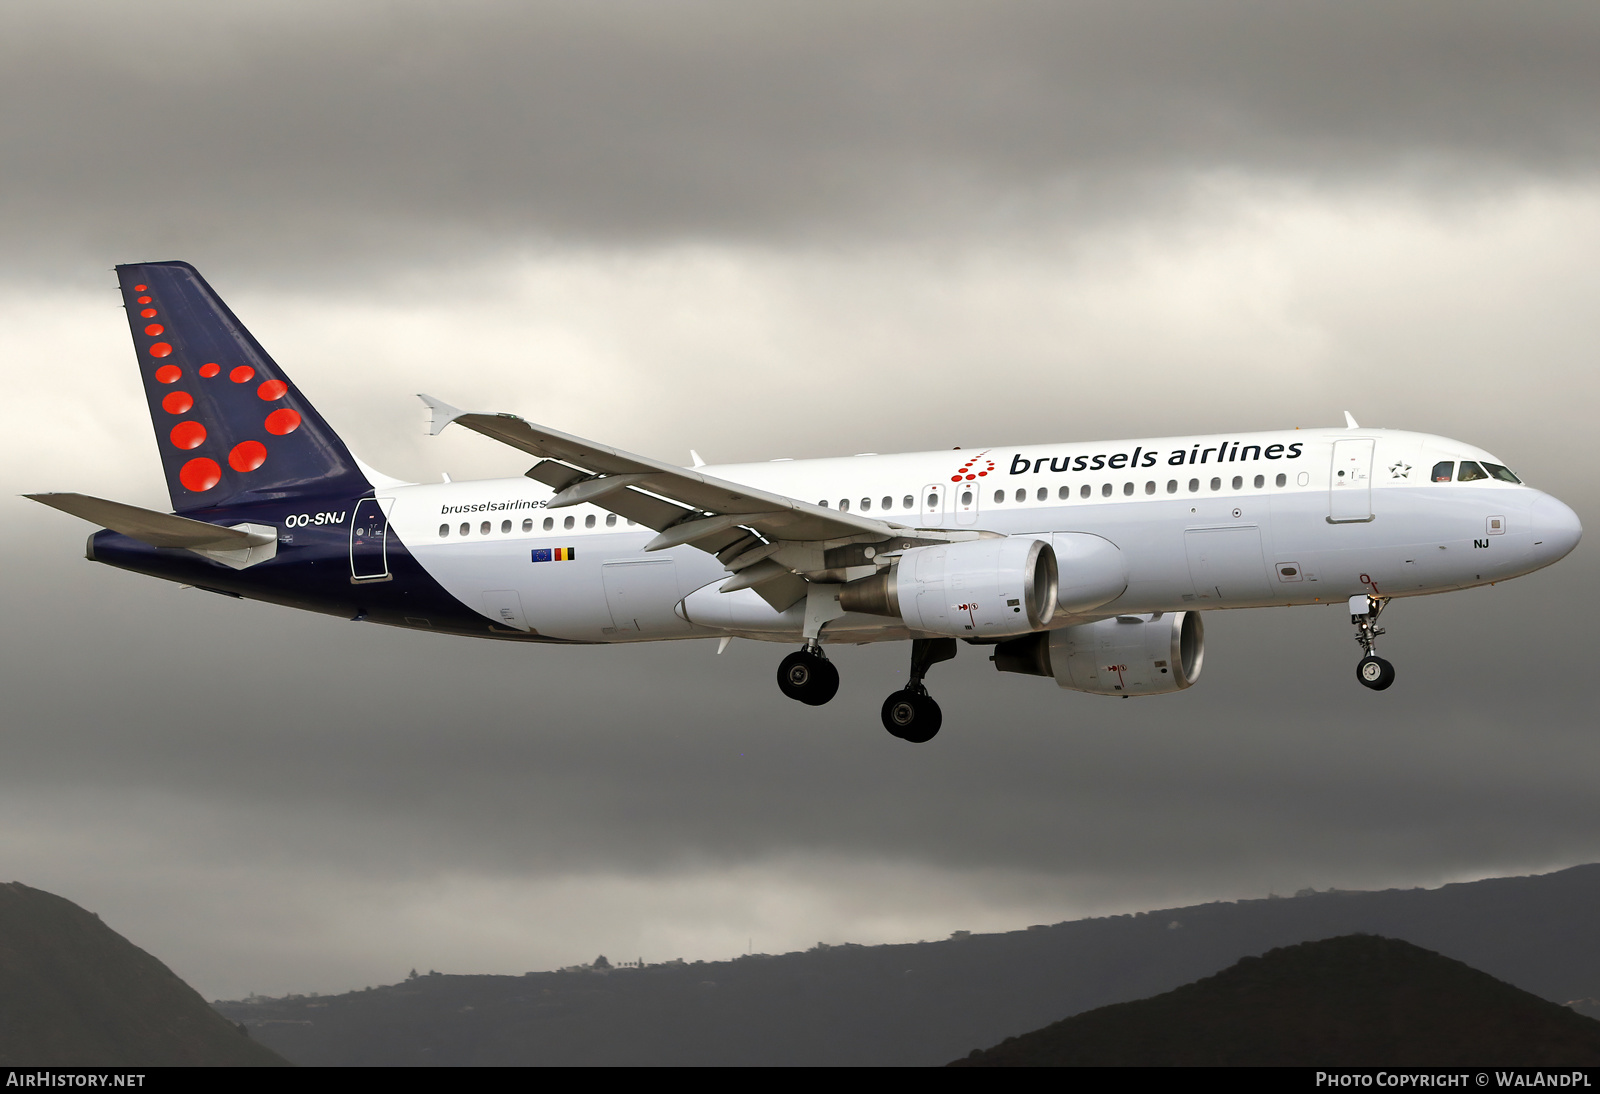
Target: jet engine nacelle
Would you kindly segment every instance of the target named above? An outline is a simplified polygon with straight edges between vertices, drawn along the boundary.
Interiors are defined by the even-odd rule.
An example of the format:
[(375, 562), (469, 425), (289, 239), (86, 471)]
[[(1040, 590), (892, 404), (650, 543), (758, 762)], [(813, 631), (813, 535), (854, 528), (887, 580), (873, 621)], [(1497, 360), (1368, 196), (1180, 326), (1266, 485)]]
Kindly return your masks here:
[(883, 572), (841, 586), (840, 604), (845, 610), (902, 619), (910, 630), (953, 637), (1000, 637), (1036, 631), (1048, 623), (1056, 609), (1058, 578), (1054, 549), (1044, 540), (1025, 537), (1006, 537), (924, 546), (906, 550)]
[(1199, 680), (1203, 659), (1204, 641), (1202, 617), (1193, 611), (1147, 615), (1127, 615), (999, 642), (992, 659), (999, 671), (1054, 677), (1060, 687), (1094, 694), (1127, 696), (1171, 693), (1187, 688)]

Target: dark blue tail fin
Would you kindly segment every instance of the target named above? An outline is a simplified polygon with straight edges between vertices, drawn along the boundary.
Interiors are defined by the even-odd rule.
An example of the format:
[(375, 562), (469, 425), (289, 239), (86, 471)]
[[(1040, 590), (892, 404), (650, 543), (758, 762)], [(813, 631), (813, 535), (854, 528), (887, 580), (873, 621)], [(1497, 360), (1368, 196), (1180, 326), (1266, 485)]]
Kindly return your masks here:
[(371, 488), (346, 446), (192, 266), (178, 261), (118, 266), (117, 270), (174, 510), (181, 513), (305, 495), (358, 496)]

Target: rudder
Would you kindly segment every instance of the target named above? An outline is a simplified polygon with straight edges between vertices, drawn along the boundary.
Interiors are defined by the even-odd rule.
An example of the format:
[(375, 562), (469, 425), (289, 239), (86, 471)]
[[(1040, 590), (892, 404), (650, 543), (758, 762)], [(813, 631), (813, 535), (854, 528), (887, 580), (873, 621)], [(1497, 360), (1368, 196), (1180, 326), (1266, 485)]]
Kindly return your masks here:
[(235, 506), (302, 495), (358, 496), (372, 488), (346, 446), (192, 265), (176, 261), (117, 266), (117, 271), (174, 511), (181, 513)]

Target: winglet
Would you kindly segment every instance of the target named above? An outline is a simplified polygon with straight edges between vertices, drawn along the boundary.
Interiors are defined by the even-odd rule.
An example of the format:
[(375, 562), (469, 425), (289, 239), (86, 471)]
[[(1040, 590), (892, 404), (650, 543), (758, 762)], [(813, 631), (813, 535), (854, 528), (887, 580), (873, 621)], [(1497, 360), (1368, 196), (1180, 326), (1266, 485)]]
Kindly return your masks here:
[(1360, 428), (1353, 416), (1347, 409), (1344, 413), (1346, 424), (1346, 428), (1354, 430)]
[(450, 423), (468, 412), (466, 412), (427, 394), (418, 393), (418, 397), (427, 406), (429, 413), (425, 426), (429, 436), (437, 435)]
[(706, 463), (694, 449), (690, 449), (690, 453), (692, 460), (692, 468), (697, 469), (706, 465)]

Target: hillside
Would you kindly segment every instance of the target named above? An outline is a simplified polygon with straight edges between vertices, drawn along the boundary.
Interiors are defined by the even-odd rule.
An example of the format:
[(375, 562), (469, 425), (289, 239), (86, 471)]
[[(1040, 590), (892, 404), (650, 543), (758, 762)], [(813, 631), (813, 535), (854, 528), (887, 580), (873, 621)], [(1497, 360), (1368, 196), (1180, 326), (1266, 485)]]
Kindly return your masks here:
[(1247, 957), (1220, 973), (1155, 997), (1094, 1009), (956, 1061), (950, 1066), (1600, 1066), (1600, 1022), (1511, 986), (1466, 965), (1403, 941), (1367, 935), (1351, 935), (1275, 949), (1260, 957)]
[(939, 1064), (1079, 1012), (1166, 992), (1277, 947), (1357, 932), (1399, 938), (1451, 957), (1553, 1003), (1600, 998), (1600, 865), (1539, 876), (1495, 879), (1428, 889), (1312, 893), (1074, 921), (1010, 932), (904, 945), (818, 947), (808, 951), (716, 962), (502, 976), (435, 975), (339, 996), (218, 1003), (219, 1010), (297, 1063), (346, 1065), (569, 1064)]
[(250, 1066), (287, 1064), (278, 1054), (245, 1035), (158, 960), (118, 935), (92, 914), (60, 897), (13, 882), (0, 884), (0, 1066)]

